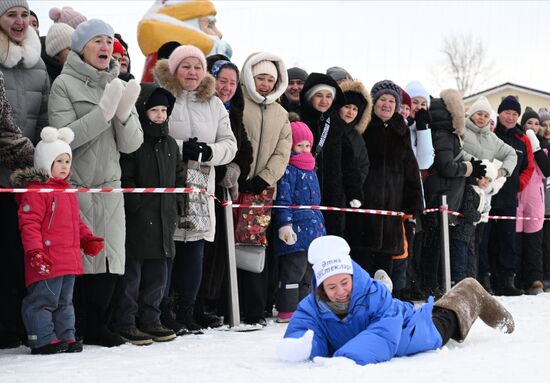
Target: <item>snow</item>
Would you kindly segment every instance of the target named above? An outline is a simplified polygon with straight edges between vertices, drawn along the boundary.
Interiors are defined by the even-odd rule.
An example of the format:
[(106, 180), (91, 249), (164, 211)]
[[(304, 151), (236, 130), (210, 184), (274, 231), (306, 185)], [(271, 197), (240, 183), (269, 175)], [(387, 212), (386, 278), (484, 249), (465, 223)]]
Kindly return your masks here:
[(243, 332), (209, 330), (203, 335), (179, 336), (175, 341), (144, 346), (125, 345), (115, 348), (105, 348), (85, 345), (83, 353), (33, 356), (26, 347), (9, 350), (0, 350), (0, 383), (23, 382), (46, 383), (73, 380), (80, 382), (176, 382), (181, 383), (220, 382), (229, 383), (259, 382), (263, 383), (356, 382), (485, 382), (546, 381), (549, 371), (545, 363), (550, 347), (550, 292), (536, 296), (497, 297), (514, 316), (516, 326), (513, 334), (503, 334), (477, 320), (466, 341), (461, 344), (451, 341), (441, 349), (408, 357), (395, 358), (388, 362), (375, 365), (361, 366), (336, 365), (324, 366), (312, 362), (294, 363), (281, 362), (276, 357), (276, 344), (283, 336), (286, 326), (269, 320), (268, 326), (261, 331)]

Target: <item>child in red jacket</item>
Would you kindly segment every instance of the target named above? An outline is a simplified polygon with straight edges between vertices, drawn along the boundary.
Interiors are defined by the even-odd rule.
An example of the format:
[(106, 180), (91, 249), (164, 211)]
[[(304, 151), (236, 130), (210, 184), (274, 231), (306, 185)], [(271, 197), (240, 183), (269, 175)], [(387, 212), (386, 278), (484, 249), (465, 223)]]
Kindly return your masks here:
[[(87, 255), (96, 256), (104, 247), (103, 238), (95, 237), (81, 219), (76, 195), (72, 193), (38, 193), (32, 192), (17, 196), (19, 223), (25, 254), (25, 281), (28, 292), (22, 303), (22, 316), (28, 335), (28, 342), (33, 354), (51, 354), (61, 352), (82, 352), (82, 344), (75, 339), (75, 317), (72, 299), (75, 276), (83, 274), (81, 247)], [(16, 171), (12, 176), (12, 184), (17, 187), (65, 189), (71, 187), (67, 181), (70, 175), (71, 155), (70, 143), (74, 137), (73, 131), (68, 128), (57, 129), (46, 126), (41, 133), (42, 140), (36, 147), (34, 157), (34, 167)]]

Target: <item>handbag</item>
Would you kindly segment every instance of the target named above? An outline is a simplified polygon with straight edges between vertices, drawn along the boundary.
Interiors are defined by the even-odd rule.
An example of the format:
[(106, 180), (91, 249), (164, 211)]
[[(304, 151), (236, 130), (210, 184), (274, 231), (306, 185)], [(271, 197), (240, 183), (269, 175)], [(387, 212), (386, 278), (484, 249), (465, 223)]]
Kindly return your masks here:
[(245, 244), (235, 243), (235, 252), (236, 262), (237, 268), (247, 271), (255, 273), (260, 273), (263, 271), (265, 262), (265, 246), (261, 245)]
[(250, 205), (264, 205), (259, 208), (244, 207), (236, 209), (235, 226), (235, 242), (241, 244), (246, 244), (267, 246), (267, 241), (266, 230), (271, 220), (271, 206), (273, 201), (274, 187), (269, 187), (261, 193), (256, 195), (249, 193), (241, 193), (237, 201), (239, 204)]
[[(178, 227), (194, 234), (207, 233), (211, 228), (211, 224), (209, 206), (209, 197), (204, 193), (184, 193), (184, 205), (183, 214), (180, 218)], [(187, 164), (186, 179), (185, 186), (189, 188), (195, 188), (207, 190), (210, 171), (211, 166), (201, 165), (200, 161), (196, 161), (188, 160)]]

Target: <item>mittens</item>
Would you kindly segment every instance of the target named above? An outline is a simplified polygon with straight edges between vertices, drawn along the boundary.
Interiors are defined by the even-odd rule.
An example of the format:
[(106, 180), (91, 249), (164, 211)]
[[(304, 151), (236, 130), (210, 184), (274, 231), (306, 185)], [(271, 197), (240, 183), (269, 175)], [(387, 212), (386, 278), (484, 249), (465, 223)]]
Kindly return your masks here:
[(362, 204), (361, 201), (357, 200), (358, 199), (354, 199), (349, 202), (350, 207), (355, 208), (360, 208)]
[(536, 135), (534, 131), (531, 129), (527, 129), (526, 134), (527, 138), (528, 137), (532, 147), (533, 152), (535, 152), (541, 149), (539, 140)]
[(431, 122), (431, 116), (428, 110), (424, 109), (420, 109), (415, 113), (416, 129), (419, 130), (423, 130), (427, 129), (427, 125)]
[(471, 162), (472, 166), (472, 172), (471, 176), (478, 179), (483, 177), (486, 173), (486, 166), (482, 164), (483, 163), (479, 160), (475, 160), (473, 157), (470, 162)]
[(280, 341), (277, 346), (277, 353), (280, 360), (290, 362), (296, 362), (308, 360), (312, 350), (312, 345), (314, 334), (313, 330), (307, 330), (303, 336), (299, 338), (285, 338)]
[(349, 358), (341, 356), (329, 357), (325, 357), (317, 356), (313, 358), (313, 361), (316, 365), (330, 367), (348, 367), (356, 365), (355, 361)]
[(261, 177), (257, 176), (256, 176), (252, 178), (252, 179), (244, 181), (239, 185), (239, 191), (242, 193), (246, 193), (259, 194), (263, 192), (269, 185), (268, 183), (264, 181)]
[(187, 161), (189, 160), (198, 161), (201, 154), (200, 161), (209, 161), (212, 157), (212, 149), (205, 143), (199, 142), (194, 138), (182, 144), (182, 156), (183, 160)]
[(30, 266), (37, 271), (38, 275), (49, 275), (52, 269), (52, 265), (51, 261), (42, 249), (34, 249), (36, 250), (31, 250), (26, 253), (26, 255), (29, 259)]
[(106, 120), (109, 121), (114, 117), (116, 112), (124, 90), (124, 86), (120, 79), (116, 78), (106, 85), (102, 96), (98, 104)]
[(220, 180), (219, 185), (225, 188), (229, 189), (234, 187), (237, 183), (239, 177), (241, 173), (240, 168), (236, 163), (233, 162), (226, 165), (226, 170), (225, 175), (221, 181)]
[(126, 123), (130, 115), (132, 109), (135, 104), (140, 93), (141, 88), (138, 82), (134, 79), (129, 81), (124, 89), (116, 110), (116, 116), (122, 123)]
[(293, 231), (292, 226), (293, 225), (286, 225), (281, 227), (280, 227), (278, 231), (279, 237), (284, 243), (290, 246), (295, 244), (297, 240), (297, 236), (295, 232)]
[(391, 279), (384, 269), (380, 269), (376, 271), (374, 275), (374, 279), (377, 280), (383, 284), (389, 291), (391, 293), (393, 289), (393, 283)]
[(93, 257), (99, 254), (104, 248), (104, 239), (100, 237), (90, 236), (92, 237), (88, 237), (81, 240), (81, 246), (84, 251), (85, 254)]

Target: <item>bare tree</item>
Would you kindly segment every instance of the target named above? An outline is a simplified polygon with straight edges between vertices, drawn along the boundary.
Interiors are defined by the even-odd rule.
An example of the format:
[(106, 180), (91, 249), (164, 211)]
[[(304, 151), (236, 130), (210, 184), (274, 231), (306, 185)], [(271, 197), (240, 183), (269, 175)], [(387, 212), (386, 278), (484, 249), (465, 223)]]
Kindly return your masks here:
[(468, 95), (489, 78), (493, 66), (488, 57), (486, 49), (481, 39), (477, 39), (471, 34), (464, 35), (448, 35), (444, 37), (441, 51), (445, 57), (445, 65), (443, 69), (446, 75), (452, 76), (455, 81), (457, 89), (464, 95)]

